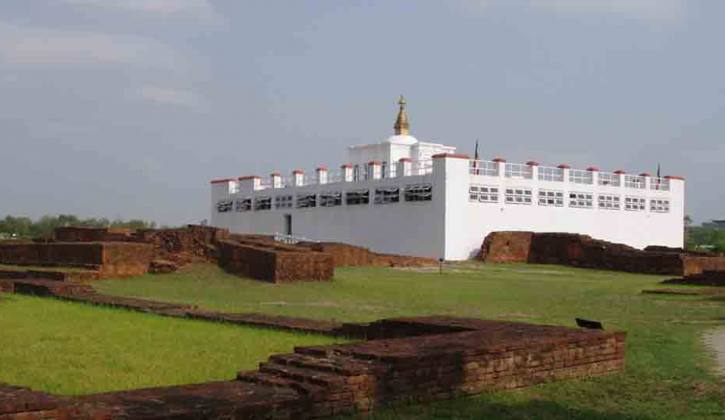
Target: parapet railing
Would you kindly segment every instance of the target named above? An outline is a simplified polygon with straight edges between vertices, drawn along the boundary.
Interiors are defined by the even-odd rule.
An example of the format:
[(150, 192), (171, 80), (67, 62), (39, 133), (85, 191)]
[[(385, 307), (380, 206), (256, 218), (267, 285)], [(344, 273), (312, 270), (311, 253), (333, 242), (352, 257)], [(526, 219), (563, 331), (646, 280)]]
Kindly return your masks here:
[(509, 163), (502, 159), (496, 159), (491, 161), (483, 160), (469, 160), (469, 174), (478, 176), (513, 179), (534, 180), (549, 182), (567, 182), (571, 184), (604, 186), (611, 187), (625, 187), (631, 189), (645, 189), (663, 191), (670, 191), (671, 185), (669, 177), (653, 177), (646, 173), (638, 174), (627, 174), (622, 171), (610, 172), (604, 172), (594, 167), (583, 169), (573, 169), (566, 165), (560, 165), (555, 167), (547, 166), (540, 166), (537, 162), (517, 163)]
[(259, 177), (253, 176), (213, 181), (227, 183), (230, 194), (239, 193), (244, 183), (253, 190), (278, 189), (292, 187), (298, 187), (339, 183), (349, 183), (398, 178), (412, 176), (428, 175), (433, 172), (433, 159), (419, 160), (402, 159), (391, 165), (386, 162), (372, 161), (364, 165), (345, 165), (335, 170), (329, 170), (324, 167), (319, 167), (312, 171), (315, 175), (307, 176), (303, 170), (295, 170), (289, 175), (283, 176), (279, 173), (273, 173), (270, 177), (263, 179)]

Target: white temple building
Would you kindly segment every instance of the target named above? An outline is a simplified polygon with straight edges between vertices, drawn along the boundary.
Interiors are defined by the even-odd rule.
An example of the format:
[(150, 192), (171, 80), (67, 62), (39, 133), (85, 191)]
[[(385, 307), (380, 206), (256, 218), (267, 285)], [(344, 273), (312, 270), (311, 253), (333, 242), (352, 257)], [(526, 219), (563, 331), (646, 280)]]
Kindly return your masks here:
[(297, 169), (286, 176), (276, 172), (264, 179), (256, 176), (211, 180), (211, 224), (238, 233), (272, 234), (303, 238), (307, 240), (342, 242), (367, 247), (377, 252), (460, 260), (468, 259), (478, 251), (485, 236), (490, 232), (511, 230), (520, 231), (579, 233), (640, 248), (650, 245), (682, 247), (684, 240), (684, 179), (676, 176), (655, 177), (647, 173), (604, 172), (595, 167), (575, 170), (567, 165), (543, 166), (537, 162), (509, 163), (503, 159), (477, 160), (456, 152), (455, 147), (420, 141), (410, 134), (405, 101), (401, 96), (394, 135), (379, 143), (349, 146), (347, 162), (333, 169), (318, 167), (311, 174)]

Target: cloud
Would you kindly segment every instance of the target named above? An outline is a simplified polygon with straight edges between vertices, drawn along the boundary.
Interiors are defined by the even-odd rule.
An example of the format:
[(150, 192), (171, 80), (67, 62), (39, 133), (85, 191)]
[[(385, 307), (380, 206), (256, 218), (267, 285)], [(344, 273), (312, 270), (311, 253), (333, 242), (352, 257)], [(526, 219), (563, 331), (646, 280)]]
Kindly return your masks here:
[(205, 101), (198, 95), (192, 91), (168, 88), (151, 85), (146, 85), (136, 91), (136, 95), (147, 101), (159, 104), (178, 106), (188, 108), (199, 111), (204, 111), (207, 107)]
[(65, 3), (80, 7), (86, 7), (116, 11), (120, 11), (136, 13), (140, 13), (161, 18), (177, 18), (192, 19), (209, 22), (218, 20), (220, 17), (208, 0), (64, 0)]
[(66, 65), (76, 66), (106, 64), (116, 65), (121, 64), (153, 68), (173, 69), (186, 66), (186, 62), (176, 54), (172, 48), (153, 39), (129, 35), (113, 35), (91, 32), (81, 32), (13, 25), (0, 22), (0, 63), (31, 66)]
[(678, 20), (684, 11), (684, 0), (531, 0), (532, 5), (539, 8), (562, 12), (591, 13), (609, 13), (649, 20)]

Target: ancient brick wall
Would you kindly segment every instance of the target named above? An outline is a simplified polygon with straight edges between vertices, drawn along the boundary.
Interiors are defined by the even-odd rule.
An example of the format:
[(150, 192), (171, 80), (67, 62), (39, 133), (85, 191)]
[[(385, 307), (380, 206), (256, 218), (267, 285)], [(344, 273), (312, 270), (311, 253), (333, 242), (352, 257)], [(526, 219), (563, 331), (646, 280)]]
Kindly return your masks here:
[(54, 230), (53, 239), (59, 242), (94, 242), (117, 241), (132, 241), (133, 230), (126, 228), (105, 228), (83, 227), (59, 227)]
[(335, 267), (356, 266), (404, 267), (434, 266), (438, 264), (437, 259), (429, 258), (375, 253), (366, 248), (342, 243), (325, 242), (315, 243), (301, 243), (298, 245), (333, 255)]
[(496, 232), (487, 236), (485, 238), (477, 258), (483, 261), (496, 262), (528, 262), (533, 236), (533, 232), (522, 232), (508, 231), (506, 232)]
[(667, 284), (682, 284), (700, 286), (725, 287), (725, 270), (716, 271), (712, 270), (710, 271), (706, 270), (698, 273), (688, 274), (681, 278), (666, 280), (661, 283)]
[(306, 280), (324, 281), (332, 278), (334, 274), (334, 262), (331, 255), (302, 248), (283, 245), (271, 245), (267, 246), (262, 242), (255, 244), (223, 240), (219, 244), (219, 266), (229, 272), (261, 280), (276, 282), (286, 282)]
[(147, 244), (116, 242), (84, 242), (70, 243), (53, 242), (49, 243), (0, 243), (0, 263), (20, 265), (60, 266), (89, 268), (98, 271), (101, 277), (122, 277), (142, 274), (147, 272), (150, 261), (153, 255), (151, 246)]
[(707, 271), (721, 271), (725, 272), (725, 256), (717, 255), (719, 256), (705, 256), (687, 255), (683, 257), (684, 261), (684, 269), (682, 275), (687, 276), (700, 273)]
[(680, 275), (686, 272), (699, 272), (705, 267), (719, 264), (718, 259), (710, 257), (692, 257), (681, 253), (654, 248), (649, 251), (643, 251), (624, 245), (594, 239), (589, 236), (565, 233), (503, 232), (493, 232), (485, 238), (478, 258), (486, 262), (522, 262), (542, 264), (559, 264), (580, 267), (655, 274), (669, 274)]

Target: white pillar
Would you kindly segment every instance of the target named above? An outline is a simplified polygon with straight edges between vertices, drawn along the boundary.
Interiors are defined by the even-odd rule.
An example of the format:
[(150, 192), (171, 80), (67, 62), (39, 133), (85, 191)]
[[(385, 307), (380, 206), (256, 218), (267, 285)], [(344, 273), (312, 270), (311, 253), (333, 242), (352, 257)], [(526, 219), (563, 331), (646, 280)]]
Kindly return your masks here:
[(501, 178), (505, 178), (505, 171), (506, 159), (499, 157), (495, 157), (492, 161), (496, 164), (497, 176)]
[(282, 188), (282, 177), (280, 173), (279, 172), (275, 172), (270, 175), (271, 179), (272, 188)]
[(567, 164), (561, 164), (556, 167), (562, 170), (563, 181), (565, 184), (569, 184), (570, 168), (571, 167)]
[(327, 184), (328, 182), (328, 169), (325, 167), (318, 167), (316, 170), (317, 184)]
[(592, 166), (591, 166), (587, 168), (587, 171), (591, 172), (592, 178), (592, 185), (598, 185), (599, 181), (598, 181), (600, 169), (596, 167)]
[(623, 170), (617, 170), (613, 172), (613, 173), (619, 177), (619, 184), (620, 188), (624, 188), (625, 186), (625, 176), (626, 172)]
[(353, 166), (350, 164), (342, 164), (341, 167), (342, 181), (345, 182), (352, 182), (353, 180)]
[(651, 174), (645, 172), (640, 174), (641, 177), (644, 177), (644, 188), (645, 190), (649, 190), (650, 189), (651, 179)]
[(292, 173), (293, 185), (296, 186), (303, 186), (305, 185), (304, 172), (305, 171), (299, 170), (294, 170)]
[(530, 167), (532, 175), (532, 180), (538, 180), (539, 162), (533, 161), (528, 161), (527, 164)]
[(382, 165), (380, 161), (372, 161), (368, 162), (368, 179), (380, 179), (381, 177), (381, 167)]

